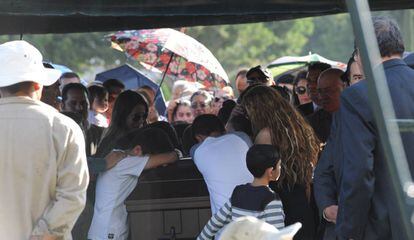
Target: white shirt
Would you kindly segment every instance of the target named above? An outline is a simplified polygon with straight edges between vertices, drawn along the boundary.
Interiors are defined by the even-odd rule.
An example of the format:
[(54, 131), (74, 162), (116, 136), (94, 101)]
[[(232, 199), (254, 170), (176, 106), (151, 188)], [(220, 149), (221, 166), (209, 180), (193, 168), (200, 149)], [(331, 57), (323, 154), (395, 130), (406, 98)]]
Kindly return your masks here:
[(253, 177), (247, 168), (246, 161), (246, 154), (249, 148), (252, 144), (250, 139), (246, 134), (239, 132), (234, 132), (223, 135), (219, 137), (208, 137), (200, 144), (192, 149), (192, 153), (193, 159), (197, 167), (202, 174), (207, 186), (209, 192), (212, 214), (214, 214), (227, 202), (236, 186), (242, 184), (248, 183), (253, 181)]
[(107, 128), (108, 126), (108, 121), (106, 117), (102, 114), (95, 111), (89, 110), (88, 113), (88, 122), (97, 126)]
[(105, 172), (100, 174), (97, 180), (95, 205), (93, 219), (88, 235), (88, 239), (97, 240), (110, 239), (123, 240), (128, 238), (128, 228), (126, 207), (124, 202), (136, 186), (140, 175), (148, 161), (149, 156), (139, 157), (134, 156), (123, 159), (113, 168)]
[(32, 235), (42, 235), (46, 233), (58, 236), (62, 239), (71, 239), (71, 229), (84, 207), (86, 199), (86, 191), (89, 179), (86, 158), (84, 137), (80, 127), (71, 119), (59, 113), (54, 108), (39, 101), (34, 100), (28, 97), (8, 97), (0, 99), (0, 233), (1, 239), (28, 239)]

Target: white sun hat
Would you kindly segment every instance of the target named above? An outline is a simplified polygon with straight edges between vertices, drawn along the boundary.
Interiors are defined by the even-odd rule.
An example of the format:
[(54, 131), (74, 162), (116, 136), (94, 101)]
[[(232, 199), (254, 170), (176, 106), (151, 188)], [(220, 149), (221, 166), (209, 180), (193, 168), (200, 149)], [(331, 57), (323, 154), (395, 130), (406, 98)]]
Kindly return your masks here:
[(296, 223), (284, 228), (279, 230), (273, 226), (263, 221), (251, 216), (247, 216), (245, 217), (241, 217), (227, 225), (224, 229), (220, 237), (220, 240), (278, 240), (292, 240), (294, 236), (301, 227), (301, 223)]
[(61, 74), (58, 70), (46, 68), (43, 65), (43, 58), (41, 52), (26, 41), (18, 40), (20, 41), (11, 41), (0, 45), (0, 87), (7, 87), (22, 82), (30, 81), (38, 83), (42, 85), (49, 86), (58, 80)]

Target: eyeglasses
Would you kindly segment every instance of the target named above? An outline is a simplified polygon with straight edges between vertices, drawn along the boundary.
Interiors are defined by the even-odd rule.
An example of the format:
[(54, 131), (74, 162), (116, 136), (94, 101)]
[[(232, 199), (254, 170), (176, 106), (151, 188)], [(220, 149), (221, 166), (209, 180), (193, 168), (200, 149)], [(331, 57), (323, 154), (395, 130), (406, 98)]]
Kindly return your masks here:
[(192, 103), (191, 106), (191, 108), (195, 109), (199, 107), (201, 108), (205, 108), (207, 105), (204, 103)]
[(307, 88), (303, 86), (299, 86), (295, 88), (295, 92), (299, 95), (301, 95), (305, 94), (307, 89), (305, 89)]
[(147, 119), (148, 115), (148, 113), (137, 113), (134, 115), (133, 116), (132, 120), (135, 122), (137, 122)]

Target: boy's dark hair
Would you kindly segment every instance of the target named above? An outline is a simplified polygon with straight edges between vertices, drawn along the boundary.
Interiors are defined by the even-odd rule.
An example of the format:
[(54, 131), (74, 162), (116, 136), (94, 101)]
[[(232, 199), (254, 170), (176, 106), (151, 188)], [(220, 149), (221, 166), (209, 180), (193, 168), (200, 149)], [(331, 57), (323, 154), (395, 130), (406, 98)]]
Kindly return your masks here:
[(222, 107), (219, 111), (217, 117), (221, 120), (224, 125), (228, 122), (231, 115), (231, 113), (233, 109), (236, 105), (236, 103), (234, 100), (228, 99), (223, 102)]
[(105, 81), (104, 80), (103, 86), (107, 89), (109, 93), (111, 93), (112, 87), (120, 88), (125, 89), (125, 86), (120, 80), (116, 79), (109, 79)]
[(62, 74), (60, 78), (60, 79), (67, 78), (76, 78), (80, 79), (79, 75), (74, 72), (66, 72)]
[(106, 88), (102, 86), (98, 85), (92, 85), (88, 87), (88, 91), (89, 93), (88, 97), (89, 99), (91, 108), (94, 101), (96, 97), (97, 98), (100, 100), (104, 99), (108, 94), (108, 92)]
[(74, 89), (83, 91), (88, 97), (89, 95), (89, 93), (86, 87), (83, 85), (79, 83), (70, 83), (66, 85), (65, 85), (62, 91), (62, 102), (65, 102), (67, 99), (67, 95), (69, 90)]
[(224, 133), (225, 129), (223, 124), (218, 117), (212, 114), (204, 114), (195, 118), (192, 125), (193, 136), (201, 135), (204, 136), (209, 136), (214, 132)]
[(143, 128), (134, 130), (126, 134), (118, 140), (116, 144), (116, 148), (124, 150), (132, 150), (135, 146), (140, 145), (143, 155), (152, 154), (159, 154), (163, 153), (172, 152), (174, 148), (167, 134), (162, 130), (158, 128)]
[(246, 155), (246, 161), (247, 167), (251, 174), (256, 178), (261, 178), (264, 174), (266, 169), (271, 167), (275, 167), (279, 160), (280, 162), (280, 157), (279, 153), (276, 148), (272, 145), (266, 144), (258, 144), (252, 146), (248, 151)]
[(247, 134), (249, 137), (253, 136), (253, 132), (251, 122), (246, 116), (242, 115), (235, 115), (230, 118), (228, 122), (230, 123), (235, 132), (236, 131), (243, 132)]
[(175, 130), (171, 125), (170, 123), (163, 121), (157, 121), (146, 126), (145, 128), (157, 128), (162, 130), (167, 134), (170, 141), (173, 144), (174, 148), (179, 148), (179, 143), (176, 131)]

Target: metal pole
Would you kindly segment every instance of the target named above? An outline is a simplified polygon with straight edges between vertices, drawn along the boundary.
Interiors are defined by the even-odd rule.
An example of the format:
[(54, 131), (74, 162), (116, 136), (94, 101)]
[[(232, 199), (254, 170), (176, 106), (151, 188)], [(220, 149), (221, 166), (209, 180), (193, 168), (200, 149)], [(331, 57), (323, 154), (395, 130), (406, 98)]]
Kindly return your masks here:
[(353, 26), (354, 32), (360, 51), (360, 55), (362, 58), (364, 73), (367, 80), (369, 101), (373, 112), (382, 147), (384, 151), (389, 174), (393, 190), (390, 194), (394, 194), (396, 201), (395, 210), (401, 218), (404, 239), (413, 239), (414, 235), (413, 226), (411, 221), (412, 207), (412, 192), (414, 187), (409, 169), (397, 123), (395, 120), (395, 115), (389, 90), (382, 65), (380, 65), (381, 61), (370, 12), (367, 0), (346, 0), (347, 4)]
[(164, 81), (170, 65), (172, 61), (174, 56), (175, 56), (175, 53), (171, 51), (171, 53), (170, 58), (168, 62), (165, 70), (163, 74), (162, 79), (160, 83), (154, 98), (154, 102), (156, 101), (158, 92), (160, 92), (160, 94), (162, 94), (161, 90), (162, 90), (161, 88)]

